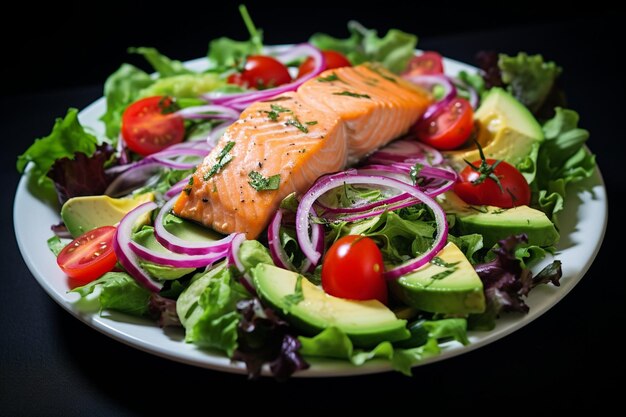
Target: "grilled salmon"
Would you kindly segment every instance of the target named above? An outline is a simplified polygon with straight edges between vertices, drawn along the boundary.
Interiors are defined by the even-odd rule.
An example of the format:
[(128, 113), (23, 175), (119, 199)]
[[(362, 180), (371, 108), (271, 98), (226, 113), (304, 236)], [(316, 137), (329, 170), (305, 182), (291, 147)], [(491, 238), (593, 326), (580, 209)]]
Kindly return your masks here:
[(283, 198), (293, 192), (303, 193), (322, 175), (341, 170), (406, 132), (424, 112), (432, 100), (428, 93), (377, 66), (367, 65), (329, 70), (301, 85), (297, 92), (287, 93), (273, 99), (252, 104), (241, 114), (240, 119), (228, 128), (216, 146), (198, 167), (189, 186), (180, 195), (173, 208), (174, 214), (193, 220), (222, 233), (242, 232), (249, 239), (255, 238), (264, 230)]

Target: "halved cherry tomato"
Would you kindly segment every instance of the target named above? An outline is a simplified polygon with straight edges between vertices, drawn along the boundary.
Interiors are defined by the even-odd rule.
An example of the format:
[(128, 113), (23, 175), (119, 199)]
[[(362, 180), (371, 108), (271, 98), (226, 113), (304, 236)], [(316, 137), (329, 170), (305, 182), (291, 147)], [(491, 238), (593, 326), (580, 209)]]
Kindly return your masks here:
[[(459, 197), (468, 204), (477, 205), (489, 205), (504, 208), (508, 208), (530, 204), (531, 190), (525, 178), (515, 167), (504, 161), (497, 161), (493, 159), (487, 159), (483, 161), (476, 161), (471, 164), (476, 168), (468, 166), (461, 171), (459, 180), (453, 189)], [(484, 180), (480, 179), (482, 173)], [(500, 185), (495, 181), (496, 177)]]
[(291, 82), (292, 79), (286, 66), (274, 58), (269, 56), (253, 55), (246, 58), (243, 71), (240, 73), (231, 74), (227, 80), (228, 83), (240, 85), (244, 87), (255, 88), (261, 89), (274, 87)]
[(376, 299), (386, 304), (388, 296), (386, 283), (383, 277), (383, 270), (384, 266), (381, 252), (373, 240), (366, 237), (355, 235), (348, 235), (336, 241), (330, 248), (325, 257), (322, 268), (322, 286), (325, 292), (336, 297), (358, 300), (365, 300)]
[(116, 264), (117, 260), (113, 247), (113, 240), (116, 230), (114, 226), (103, 226), (87, 232), (75, 239), (62, 250), (57, 257), (57, 263), (64, 273), (82, 283), (87, 283), (100, 277), (107, 272), (111, 271)]
[(138, 100), (130, 105), (123, 113), (121, 130), (122, 136), (128, 147), (133, 151), (144, 156), (160, 151), (169, 146), (183, 141), (185, 132), (183, 118), (173, 112), (174, 101), (171, 97), (155, 96)]
[(454, 98), (443, 108), (429, 118), (422, 121), (416, 125), (416, 132), (417, 136), (422, 142), (441, 150), (450, 150), (458, 147), (467, 141), (473, 129), (474, 124), (473, 119), (473, 110), (469, 102), (462, 98)]
[[(323, 51), (324, 56), (326, 60), (326, 70), (349, 66), (352, 66), (351, 62), (341, 53), (336, 51), (329, 50), (327, 51)], [(299, 66), (298, 79), (305, 75), (313, 71), (314, 67), (314, 62), (313, 58), (309, 57)]]
[(421, 75), (442, 74), (444, 73), (442, 56), (438, 53), (433, 51), (424, 51), (421, 55), (413, 57), (410, 61), (404, 74), (409, 75)]

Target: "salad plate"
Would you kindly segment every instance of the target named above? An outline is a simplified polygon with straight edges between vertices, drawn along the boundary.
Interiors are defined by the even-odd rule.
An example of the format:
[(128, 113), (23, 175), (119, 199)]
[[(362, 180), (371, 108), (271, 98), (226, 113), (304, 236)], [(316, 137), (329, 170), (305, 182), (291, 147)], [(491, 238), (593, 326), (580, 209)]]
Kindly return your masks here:
[[(78, 319), (113, 339), (158, 356), (179, 362), (220, 371), (245, 374), (246, 370), (244, 363), (233, 362), (221, 352), (200, 349), (194, 345), (185, 343), (183, 329), (161, 329), (153, 322), (113, 312), (87, 311), (78, 304), (79, 294), (67, 292), (75, 286), (57, 266), (55, 257), (48, 248), (46, 240), (53, 235), (49, 227), (60, 222), (57, 208), (45, 203), (33, 195), (29, 189), (27, 176), (23, 176), (17, 189), (14, 205), (14, 225), (18, 245), (26, 263), (35, 278), (45, 291), (61, 306)], [(509, 314), (499, 319), (494, 330), (486, 332), (472, 331), (468, 333), (471, 344), (464, 346), (457, 342), (448, 342), (442, 345), (442, 354), (422, 360), (419, 365), (450, 358), (491, 343), (519, 329), (543, 314), (562, 299), (582, 278), (592, 263), (602, 243), (607, 222), (607, 202), (606, 191), (600, 171), (597, 167), (594, 176), (572, 186), (567, 196), (565, 207), (559, 218), (561, 238), (554, 257), (562, 262), (563, 274), (560, 287), (542, 286), (534, 290), (526, 300), (531, 312), (525, 315)], [(355, 366), (345, 361), (310, 359), (311, 367), (307, 370), (296, 373), (296, 377), (326, 377), (365, 374), (389, 371), (391, 367), (388, 362), (374, 360), (361, 366)], [(83, 110), (79, 116), (81, 123), (99, 134), (104, 134), (104, 125), (98, 120), (105, 111), (105, 102), (102, 97)], [(453, 76), (462, 70), (476, 72), (475, 68), (450, 59), (444, 59), (446, 72)], [(190, 69), (202, 72), (206, 59), (198, 59), (184, 64)], [(536, 272), (552, 261), (553, 257), (549, 257), (532, 269)]]

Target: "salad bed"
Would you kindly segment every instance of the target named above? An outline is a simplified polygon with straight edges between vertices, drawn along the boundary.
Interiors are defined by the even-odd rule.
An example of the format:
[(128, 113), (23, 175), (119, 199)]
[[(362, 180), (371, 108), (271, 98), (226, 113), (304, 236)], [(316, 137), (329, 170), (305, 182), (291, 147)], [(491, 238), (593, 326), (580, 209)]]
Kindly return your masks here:
[[(524, 311), (523, 297), (538, 283), (555, 280), (557, 265), (532, 279), (526, 267), (550, 249), (544, 245), (517, 245), (524, 237), (505, 239), (495, 253), (483, 245), (483, 235), (459, 233), (459, 224), (450, 225), (452, 233), (446, 239), (444, 229), (460, 217), (449, 213), (445, 221), (440, 214), (440, 204), (434, 203), (430, 210), (398, 193), (386, 195), (394, 185), (422, 202), (434, 201), (423, 193), (453, 185), (451, 180), (426, 176), (429, 167), (442, 178), (451, 173), (440, 152), (406, 138), (373, 156), (379, 166), (361, 166), (341, 174), (337, 193), (325, 193), (320, 205), (333, 210), (326, 217), (318, 205), (310, 236), (300, 236), (292, 231), (299, 221), (311, 222), (308, 214), (313, 205), (295, 197), (287, 200), (272, 223), (267, 243), (235, 242), (237, 235), (220, 244), (207, 245), (205, 231), (194, 230), (193, 240), (188, 235), (193, 226), (161, 209), (158, 221), (137, 230), (130, 215), (117, 228), (116, 242), (123, 247), (153, 248), (149, 256), (145, 250), (134, 264), (122, 260), (119, 249), (115, 251), (126, 272), (111, 272), (75, 291), (83, 295), (95, 291), (102, 308), (158, 318), (162, 324), (183, 324), (187, 330), (187, 340), (200, 346), (223, 349), (230, 357), (247, 362), (251, 374), (257, 374), (262, 363), (270, 363), (273, 372), (280, 378), (306, 366), (305, 357), (320, 356), (348, 359), (357, 364), (374, 357), (385, 357), (391, 360), (395, 368), (407, 372), (416, 361), (438, 352), (438, 343), (452, 338), (465, 343), (465, 327), (490, 328), (495, 317), (503, 311)], [(254, 269), (259, 265), (277, 264), (285, 269), (295, 269), (314, 284), (324, 276), (302, 248), (309, 242), (314, 250), (322, 244), (329, 251), (333, 242), (346, 235), (369, 236), (381, 249), (387, 273), (409, 261), (419, 263), (420, 255), (439, 251), (441, 243), (454, 242), (473, 265), (484, 284), (485, 312), (465, 314), (404, 308), (403, 303), (393, 299), (391, 305), (396, 315), (410, 320), (405, 340), (363, 343), (355, 348), (349, 333), (336, 326), (330, 326), (314, 335), (300, 330), (284, 307), (274, 306), (258, 287), (262, 274)], [(157, 153), (137, 161), (124, 160), (120, 151), (116, 162), (110, 149), (80, 127), (72, 111), (66, 119), (58, 123), (52, 136), (36, 143), (62, 144), (56, 154), (47, 148), (39, 153), (55, 161), (63, 159), (61, 152), (71, 153), (64, 163), (88, 171), (87, 194), (99, 194), (111, 187), (124, 196), (134, 187), (133, 196), (150, 194), (159, 204), (175, 194), (185, 186), (185, 179), (201, 154), (195, 150), (208, 151), (203, 141)], [(587, 134), (576, 127), (577, 118), (571, 111), (557, 110), (556, 115), (543, 124), (546, 139), (537, 152), (535, 181), (531, 182), (534, 207), (542, 209), (552, 220), (561, 208), (566, 183), (591, 175), (594, 160), (581, 148)], [(192, 123), (185, 122), (185, 136), (213, 129), (222, 121), (197, 111)], [(199, 253), (187, 253), (177, 259), (177, 252), (189, 252), (194, 238), (201, 243), (194, 246), (211, 247), (217, 262), (205, 271), (199, 271)], [(37, 159), (36, 148), (23, 159), (35, 162), (44, 186), (47, 181), (45, 163)], [(117, 174), (113, 182), (103, 179), (104, 191), (92, 191), (98, 176), (91, 173), (91, 169), (104, 171), (103, 177)], [(137, 282), (140, 278), (166, 285), (157, 293), (151, 292)], [(61, 179), (57, 188), (65, 190), (65, 198), (80, 195)], [(292, 288), (295, 308), (302, 303), (297, 286)], [(271, 178), (259, 178), (256, 185), (271, 188)], [(225, 117), (227, 110), (205, 109), (208, 114)], [(385, 178), (381, 188), (356, 186), (379, 182), (381, 177)], [(183, 243), (175, 241), (169, 234), (187, 237)], [(250, 290), (259, 289), (261, 299), (251, 297)], [(65, 173), (66, 180), (87, 177)], [(368, 212), (365, 218), (348, 218), (364, 211)], [(365, 209), (368, 204), (381, 211), (377, 214)], [(441, 88), (446, 91), (442, 83), (433, 85), (433, 90)], [(418, 188), (419, 180), (431, 182)], [(154, 208), (148, 202), (141, 210)], [(386, 200), (395, 199), (400, 208)], [(140, 255), (134, 250), (127, 258)], [(371, 170), (365, 175), (358, 170)], [(325, 180), (316, 184), (323, 188)], [(480, 91), (480, 81), (474, 81)]]

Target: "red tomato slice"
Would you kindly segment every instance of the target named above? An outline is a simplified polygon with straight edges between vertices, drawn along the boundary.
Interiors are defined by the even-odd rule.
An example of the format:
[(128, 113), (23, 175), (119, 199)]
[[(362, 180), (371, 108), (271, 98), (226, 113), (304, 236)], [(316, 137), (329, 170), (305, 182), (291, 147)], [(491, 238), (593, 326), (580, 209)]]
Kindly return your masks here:
[(116, 264), (117, 260), (113, 247), (113, 240), (116, 230), (114, 226), (103, 226), (87, 232), (75, 239), (62, 250), (57, 257), (57, 263), (64, 273), (82, 283), (88, 283), (100, 277), (107, 272), (111, 271)]
[(422, 142), (441, 150), (450, 150), (458, 147), (467, 141), (470, 136), (474, 126), (473, 117), (473, 110), (469, 102), (462, 98), (454, 98), (438, 112), (429, 118), (422, 121), (416, 125), (416, 132), (417, 136)]
[(275, 87), (291, 82), (292, 79), (286, 66), (274, 58), (269, 56), (254, 55), (247, 57), (242, 73), (231, 74), (227, 79), (228, 83), (240, 85), (247, 88), (256, 88), (261, 89)]
[(488, 177), (483, 181), (478, 183), (480, 175), (481, 161), (476, 161), (471, 164), (479, 170), (472, 169), (469, 165), (461, 171), (459, 181), (455, 185), (454, 190), (459, 197), (468, 204), (477, 205), (489, 205), (504, 208), (509, 208), (529, 204), (531, 197), (531, 190), (525, 178), (515, 167), (504, 161), (501, 161), (493, 168), (497, 161), (493, 159), (487, 159), (485, 167), (492, 170), (493, 175), (499, 179), (500, 187), (494, 179)]
[[(342, 53), (334, 51), (329, 50), (327, 51), (323, 51), (324, 56), (326, 59), (326, 70), (349, 66), (352, 66), (350, 62)], [(299, 66), (298, 79), (309, 73), (313, 71), (314, 67), (314, 62), (313, 58), (309, 57)]]
[(443, 74), (444, 72), (442, 56), (438, 53), (433, 51), (425, 51), (420, 55), (412, 58), (407, 67), (407, 69), (404, 74), (412, 76), (417, 75), (422, 75)]
[(138, 100), (130, 105), (123, 113), (121, 130), (122, 136), (128, 147), (133, 151), (144, 156), (160, 151), (169, 146), (183, 141), (185, 132), (183, 118), (171, 111), (173, 100), (169, 97), (155, 96)]
[(358, 300), (365, 300), (376, 299), (386, 304), (388, 298), (386, 282), (383, 277), (383, 270), (384, 266), (381, 252), (373, 240), (366, 237), (355, 235), (350, 235), (337, 240), (331, 247), (325, 256), (322, 268), (322, 286), (326, 293), (337, 297)]

